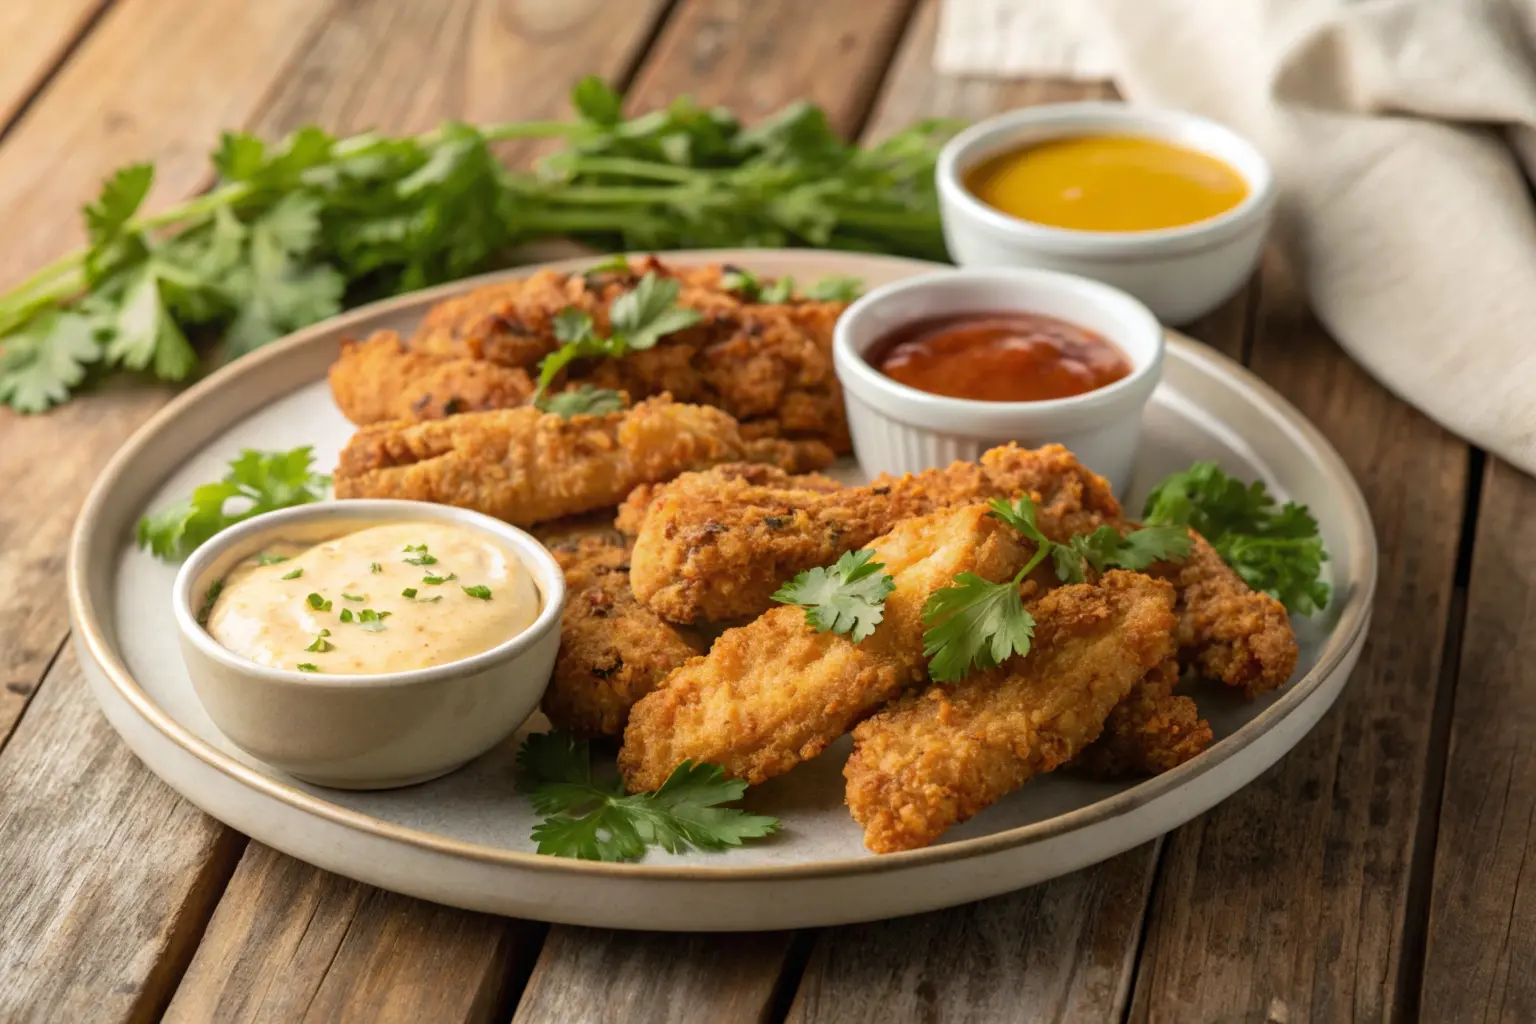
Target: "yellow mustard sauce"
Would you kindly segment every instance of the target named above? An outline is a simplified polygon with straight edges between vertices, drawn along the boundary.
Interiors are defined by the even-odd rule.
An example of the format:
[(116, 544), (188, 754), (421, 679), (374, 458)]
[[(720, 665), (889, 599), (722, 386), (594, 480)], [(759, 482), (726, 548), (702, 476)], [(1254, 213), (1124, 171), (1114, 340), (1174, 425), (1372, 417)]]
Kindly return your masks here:
[(1233, 167), (1208, 154), (1152, 138), (1108, 135), (1054, 139), (996, 155), (971, 168), (964, 176), (966, 188), (984, 202), (1007, 215), (1046, 226), (1085, 231), (1146, 231), (1187, 225), (1219, 215), (1239, 205), (1250, 193), (1246, 181)]
[(515, 555), (481, 532), (449, 524), (407, 523), (370, 527), (310, 546), (276, 542), (229, 573), (208, 618), (207, 630), (223, 647), (264, 666), (315, 673), (361, 675), (406, 671), (451, 663), (491, 649), (528, 629), (538, 616), (541, 600), (530, 574)]

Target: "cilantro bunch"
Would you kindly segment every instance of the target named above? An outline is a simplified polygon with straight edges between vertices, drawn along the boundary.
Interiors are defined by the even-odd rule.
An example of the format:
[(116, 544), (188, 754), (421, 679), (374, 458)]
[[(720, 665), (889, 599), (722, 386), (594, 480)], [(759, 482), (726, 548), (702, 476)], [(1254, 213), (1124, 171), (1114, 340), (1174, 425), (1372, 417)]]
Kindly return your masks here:
[[(178, 382), (198, 368), (198, 341), (220, 337), (230, 358), (354, 304), (463, 276), (495, 266), (511, 245), (563, 235), (609, 249), (806, 245), (943, 258), (933, 177), (937, 149), (955, 125), (927, 120), (869, 149), (839, 139), (819, 107), (796, 103), (756, 126), (744, 127), (730, 112), (680, 99), (664, 109), (625, 120), (620, 95), (590, 76), (573, 89), (574, 120), (474, 126), (451, 122), (421, 135), (397, 138), (371, 133), (342, 138), (309, 126), (272, 145), (248, 133), (225, 133), (211, 157), (217, 183), (205, 194), (152, 215), (140, 212), (155, 177), (152, 164), (134, 164), (114, 174), (84, 212), (90, 245), (42, 269), (0, 297), (0, 404), (33, 413), (63, 401), (91, 375), (123, 368)], [(560, 138), (567, 144), (528, 173), (509, 170), (493, 154), (494, 143), (516, 138)]]
[(1280, 507), (1261, 480), (1246, 484), (1227, 475), (1212, 462), (1200, 462), (1183, 472), (1170, 475), (1150, 493), (1142, 517), (1149, 524), (1173, 524), (1191, 527), (1201, 534), (1249, 586), (1277, 598), (1291, 611), (1309, 616), (1326, 606), (1331, 588), (1320, 579), (1327, 556), (1316, 521), (1305, 506), (1289, 501)]
[(618, 780), (599, 781), (593, 774), (588, 743), (559, 732), (529, 735), (518, 752), (518, 790), (528, 795), (536, 811), (547, 816), (531, 833), (540, 854), (606, 861), (637, 860), (653, 845), (673, 854), (690, 848), (717, 850), (738, 846), (746, 839), (764, 837), (777, 830), (778, 819), (721, 806), (739, 800), (747, 788), (744, 780), (724, 778), (720, 766), (685, 762), (677, 767), (659, 789), (651, 793), (626, 794)]

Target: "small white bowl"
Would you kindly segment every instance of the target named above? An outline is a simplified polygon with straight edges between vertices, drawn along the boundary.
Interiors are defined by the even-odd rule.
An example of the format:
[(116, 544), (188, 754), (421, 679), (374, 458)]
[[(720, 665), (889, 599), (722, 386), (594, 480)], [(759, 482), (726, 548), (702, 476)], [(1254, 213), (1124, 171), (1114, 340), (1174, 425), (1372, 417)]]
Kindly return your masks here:
[[(182, 651), (194, 688), (212, 720), (231, 741), (251, 754), (307, 782), (343, 789), (380, 789), (415, 784), (448, 773), (503, 741), (534, 711), (549, 681), (559, 643), (559, 624), (565, 597), (564, 577), (554, 557), (528, 533), (477, 512), (427, 503), (387, 500), (345, 500), (304, 505), (254, 517), (211, 538), (186, 559), (176, 578), (172, 595)], [(260, 666), (221, 646), (196, 620), (209, 586), (275, 539), (320, 541), (373, 525), (410, 521), (448, 523), (479, 530), (511, 550), (532, 575), (542, 605), (529, 629), (483, 653), (432, 668), (375, 675), (312, 674)]]
[[(991, 447), (1016, 441), (1029, 447), (1058, 442), (1072, 450), (1085, 465), (1106, 477), (1118, 495), (1128, 484), (1136, 451), (1143, 408), (1160, 379), (1165, 346), (1163, 330), (1150, 311), (1130, 295), (1096, 281), (1047, 271), (964, 269), (907, 278), (869, 292), (843, 312), (834, 329), (834, 368), (843, 387), (855, 454), (865, 473), (898, 475), (975, 459)], [(1070, 398), (1027, 402), (990, 402), (933, 395), (897, 382), (876, 369), (866, 358), (872, 347), (911, 321), (957, 314), (1017, 310), (1054, 317), (1097, 333), (1118, 346), (1133, 363), (1132, 373), (1108, 386)]]
[[(936, 174), (944, 234), (952, 258), (962, 267), (1032, 267), (1074, 273), (1111, 284), (1141, 299), (1164, 323), (1186, 323), (1216, 308), (1242, 286), (1257, 266), (1272, 218), (1276, 189), (1270, 165), (1251, 143), (1221, 124), (1192, 114), (1111, 102), (1086, 102), (1044, 105), (1020, 109), (981, 121), (950, 139), (939, 156)], [(1204, 152), (1228, 164), (1245, 179), (1250, 193), (1236, 208), (1187, 226), (1136, 232), (1092, 232), (1040, 225), (1008, 215), (986, 204), (965, 188), (964, 175), (979, 162), (1007, 150), (1060, 137), (1106, 134), (1152, 137)]]

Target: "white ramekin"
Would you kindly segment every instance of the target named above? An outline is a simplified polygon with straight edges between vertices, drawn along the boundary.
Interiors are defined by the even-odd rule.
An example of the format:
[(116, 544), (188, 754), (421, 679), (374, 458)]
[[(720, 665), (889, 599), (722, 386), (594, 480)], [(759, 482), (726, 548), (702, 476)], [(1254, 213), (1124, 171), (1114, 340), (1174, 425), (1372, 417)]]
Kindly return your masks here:
[[(1116, 102), (1088, 102), (1044, 105), (1020, 109), (978, 122), (949, 141), (939, 156), (936, 174), (944, 234), (952, 258), (963, 267), (1030, 267), (1074, 273), (1111, 284), (1139, 298), (1165, 323), (1183, 323), (1209, 312), (1237, 291), (1256, 268), (1272, 218), (1276, 189), (1269, 163), (1249, 141), (1214, 121), (1179, 111), (1144, 108)], [(984, 203), (965, 188), (963, 175), (979, 162), (1006, 150), (1055, 138), (1096, 134), (1127, 134), (1153, 137), (1208, 153), (1233, 167), (1248, 182), (1249, 194), (1238, 206), (1220, 215), (1187, 226), (1140, 232), (1090, 232), (1046, 226), (1015, 218)]]
[[(219, 534), (198, 548), (180, 568), (172, 594), (183, 656), (195, 689), (210, 718), (232, 742), (256, 757), (308, 782), (345, 789), (378, 789), (414, 784), (445, 774), (502, 742), (534, 711), (548, 683), (559, 644), (559, 622), (565, 598), (564, 576), (552, 555), (526, 532), (473, 511), (419, 502), (384, 500), (347, 500), (306, 505), (257, 516)], [(320, 541), (372, 525), (413, 521), (454, 524), (480, 531), (510, 549), (530, 572), (540, 594), (541, 610), (528, 630), (481, 654), (433, 668), (376, 675), (311, 674), (260, 666), (219, 645), (196, 620), (209, 586), (275, 539)]]
[[(904, 279), (869, 292), (845, 310), (834, 330), (834, 365), (844, 391), (855, 455), (866, 474), (902, 474), (978, 458), (986, 449), (1012, 441), (1031, 447), (1058, 442), (1073, 450), (1084, 464), (1107, 478), (1118, 495), (1128, 482), (1136, 453), (1142, 410), (1160, 378), (1165, 343), (1162, 328), (1150, 311), (1133, 297), (1099, 282), (1047, 271), (958, 269)], [(1105, 387), (1076, 397), (1034, 402), (989, 402), (932, 395), (882, 375), (866, 358), (872, 346), (911, 321), (955, 314), (1019, 310), (1055, 317), (1095, 332), (1117, 345), (1134, 364), (1130, 375)]]

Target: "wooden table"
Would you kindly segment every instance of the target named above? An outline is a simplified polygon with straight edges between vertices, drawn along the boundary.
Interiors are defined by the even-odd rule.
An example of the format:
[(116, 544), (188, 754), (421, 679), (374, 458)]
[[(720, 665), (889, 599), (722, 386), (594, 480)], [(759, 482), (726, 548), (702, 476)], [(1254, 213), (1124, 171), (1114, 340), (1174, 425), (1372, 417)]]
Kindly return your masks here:
[[(1308, 316), (1273, 264), (1239, 298), (1190, 332), (1248, 364), (1312, 418), (1340, 449), (1368, 496), (1383, 548), (1370, 644), (1339, 706), (1278, 766), (1231, 800), (1169, 836), (1097, 867), (1011, 896), (911, 919), (799, 933), (699, 936), (610, 932), (501, 919), (434, 906), (360, 885), (279, 855), (203, 815), (142, 768), (95, 709), (70, 648), (60, 582), (71, 519), (101, 465), (130, 431), (170, 397), (165, 389), (115, 385), (42, 417), (0, 420), (0, 1021), (237, 1020), (516, 1021), (1155, 1021), (1536, 1020), (1536, 886), (1524, 860), (1536, 806), (1536, 637), (1524, 628), (1536, 589), (1536, 483), (1453, 437), (1372, 382)], [(938, 6), (931, 0), (411, 0), (65, 0), (0, 6), (0, 225), (0, 279), (12, 281), (79, 240), (76, 210), (108, 171), (134, 158), (159, 161), (153, 202), (165, 203), (207, 186), (205, 153), (221, 128), (244, 126), (272, 136), (312, 120), (335, 130), (423, 130), (448, 117), (477, 121), (561, 115), (569, 83), (591, 70), (625, 86), (634, 110), (689, 92), (754, 117), (802, 96), (823, 104), (842, 131), (874, 139), (924, 114), (974, 117), (1028, 103), (1106, 93), (1108, 88), (1052, 82), (999, 83), (938, 78), (929, 66)]]

